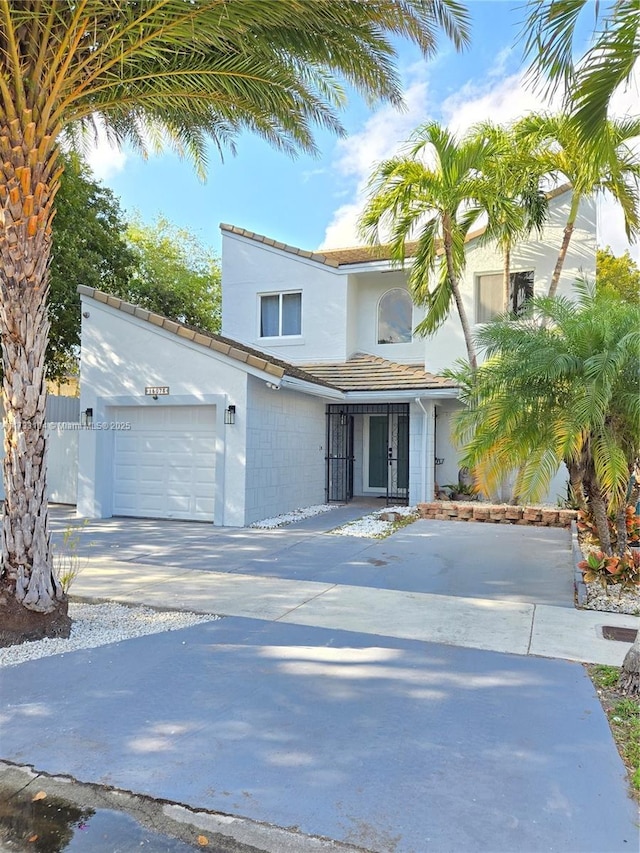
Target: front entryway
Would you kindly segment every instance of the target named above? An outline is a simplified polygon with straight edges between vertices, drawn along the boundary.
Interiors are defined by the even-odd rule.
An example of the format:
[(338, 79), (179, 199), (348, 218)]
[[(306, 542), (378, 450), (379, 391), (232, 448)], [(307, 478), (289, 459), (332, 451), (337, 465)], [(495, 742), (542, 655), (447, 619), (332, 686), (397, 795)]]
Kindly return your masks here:
[(407, 502), (409, 489), (409, 404), (353, 404), (342, 406), (332, 404), (327, 407), (327, 474), (326, 489), (328, 501), (349, 501), (354, 495), (354, 481), (358, 481), (360, 494), (383, 497), (389, 502)]

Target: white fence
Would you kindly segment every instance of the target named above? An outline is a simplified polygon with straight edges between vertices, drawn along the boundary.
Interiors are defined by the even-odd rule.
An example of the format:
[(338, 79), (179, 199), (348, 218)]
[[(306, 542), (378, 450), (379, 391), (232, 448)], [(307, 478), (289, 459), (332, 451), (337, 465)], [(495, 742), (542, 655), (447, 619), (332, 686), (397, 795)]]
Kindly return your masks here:
[[(78, 443), (78, 430), (67, 426), (79, 423), (80, 417), (80, 398), (49, 395), (47, 402), (48, 469), (48, 492), (50, 502), (76, 505), (77, 495)], [(4, 458), (4, 431), (0, 423), (0, 459)], [(0, 499), (4, 499), (4, 488), (0, 476)]]

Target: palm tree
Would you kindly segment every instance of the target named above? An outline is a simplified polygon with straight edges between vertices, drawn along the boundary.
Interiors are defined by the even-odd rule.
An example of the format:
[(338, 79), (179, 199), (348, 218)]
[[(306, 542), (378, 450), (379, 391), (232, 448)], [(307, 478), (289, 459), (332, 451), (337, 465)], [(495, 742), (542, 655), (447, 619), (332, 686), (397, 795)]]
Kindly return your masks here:
[(339, 78), (370, 98), (401, 102), (392, 37), (408, 37), (428, 56), (435, 48), (437, 31), (443, 30), (458, 48), (467, 42), (467, 12), (454, 0), (401, 0), (365, 3), (348, 0), (149, 0), (115, 3), (98, 0), (0, 0), (0, 330), (2, 342), (6, 456), (4, 462), (5, 502), (2, 535), (1, 598), (17, 606), (23, 621), (27, 610), (50, 627), (56, 614), (62, 623), (55, 630), (68, 630), (65, 598), (52, 569), (47, 525), (44, 361), (48, 329), (47, 300), (51, 226), (61, 170), (59, 154), (62, 139), (80, 139), (101, 123), (115, 143), (129, 143), (142, 152), (164, 140), (192, 159), (200, 172), (204, 171), (208, 139), (219, 148), (229, 145), (242, 130), (254, 131), (283, 151), (314, 150), (313, 126), (343, 132), (337, 114), (345, 99)]
[(514, 129), (517, 138), (522, 138), (530, 145), (541, 171), (554, 179), (560, 178), (571, 182), (573, 193), (570, 209), (564, 229), (562, 242), (550, 284), (548, 296), (555, 296), (581, 201), (605, 190), (616, 199), (623, 211), (627, 236), (632, 239), (640, 232), (640, 164), (629, 143), (640, 134), (640, 119), (606, 120), (587, 144), (578, 133), (576, 120), (571, 115), (555, 115), (531, 115), (518, 122)]
[[(370, 181), (370, 195), (360, 221), (361, 232), (369, 242), (376, 243), (390, 235), (391, 258), (400, 264), (405, 261), (407, 244), (411, 241), (413, 262), (409, 272), (409, 282), (414, 302), (427, 308), (426, 316), (415, 331), (427, 335), (433, 335), (445, 322), (454, 302), (461, 323), (469, 362), (475, 369), (477, 359), (473, 335), (458, 283), (465, 268), (465, 243), (471, 228), (488, 206), (491, 187), (482, 177), (483, 163), (490, 150), (490, 142), (477, 134), (460, 139), (436, 122), (430, 122), (416, 130), (406, 152), (380, 163)], [(435, 273), (438, 279), (432, 284)]]
[(485, 242), (495, 242), (503, 253), (503, 274), (504, 312), (510, 311), (511, 287), (511, 260), (513, 249), (520, 240), (528, 237), (534, 229), (541, 233), (548, 211), (548, 198), (541, 188), (541, 176), (538, 162), (532, 155), (527, 137), (517, 137), (512, 128), (496, 125), (489, 121), (477, 125), (473, 130), (479, 138), (490, 141), (489, 151), (484, 160), (482, 171), (486, 180), (500, 192), (488, 193), (488, 221), (486, 230), (481, 239)]
[[(608, 516), (615, 515), (619, 555), (626, 549), (624, 517), (631, 474), (640, 452), (640, 397), (638, 393), (638, 365), (640, 361), (640, 306), (624, 302), (585, 283), (576, 284), (577, 303), (561, 297), (533, 300), (534, 314), (515, 320), (508, 316), (485, 326), (478, 334), (479, 345), (486, 349), (487, 358), (476, 372), (464, 366), (449, 374), (461, 385), (463, 407), (454, 425), (456, 439), (464, 446), (462, 464), (470, 466), (482, 488), (490, 492), (510, 472), (518, 468), (517, 492), (527, 500), (541, 497), (563, 460), (567, 464), (574, 493), (593, 513), (602, 550), (612, 555)], [(640, 634), (624, 659), (618, 687), (629, 695), (640, 696)]]
[[(588, 141), (606, 120), (610, 101), (615, 91), (630, 79), (640, 57), (640, 9), (637, 0), (620, 0), (607, 6), (605, 13), (601, 17), (598, 3), (594, 5), (588, 0), (530, 0), (530, 11), (526, 25), (525, 52), (533, 58), (532, 71), (537, 78), (546, 77), (551, 91), (563, 85), (567, 109), (575, 117), (578, 133), (583, 141)], [(592, 44), (576, 64), (574, 58), (577, 24), (585, 7), (595, 8), (594, 38)]]
[[(568, 467), (574, 495), (592, 510), (603, 552), (612, 554), (607, 516), (616, 516), (618, 529), (625, 512), (630, 479), (640, 446), (640, 402), (637, 367), (640, 357), (640, 307), (597, 292), (589, 283), (576, 283), (577, 303), (563, 297), (532, 300), (533, 314), (517, 319), (506, 317), (484, 326), (478, 333), (478, 343), (486, 352), (487, 360), (473, 373), (463, 368), (453, 374), (462, 385), (464, 407), (456, 420), (455, 435), (464, 448), (462, 463), (473, 469), (481, 487), (490, 493), (510, 471), (518, 469), (517, 493), (524, 499), (540, 499), (563, 461)], [(627, 542), (619, 535), (618, 550), (624, 552)]]

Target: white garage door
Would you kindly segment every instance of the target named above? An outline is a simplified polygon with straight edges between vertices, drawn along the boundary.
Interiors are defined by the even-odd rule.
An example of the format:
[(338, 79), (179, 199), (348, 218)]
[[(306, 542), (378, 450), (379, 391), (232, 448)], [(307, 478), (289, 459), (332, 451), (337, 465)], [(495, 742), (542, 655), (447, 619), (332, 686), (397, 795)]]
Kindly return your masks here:
[(117, 430), (114, 435), (113, 515), (213, 521), (215, 494), (215, 412), (214, 406), (157, 406), (123, 407), (115, 409), (112, 420), (131, 424), (131, 430)]

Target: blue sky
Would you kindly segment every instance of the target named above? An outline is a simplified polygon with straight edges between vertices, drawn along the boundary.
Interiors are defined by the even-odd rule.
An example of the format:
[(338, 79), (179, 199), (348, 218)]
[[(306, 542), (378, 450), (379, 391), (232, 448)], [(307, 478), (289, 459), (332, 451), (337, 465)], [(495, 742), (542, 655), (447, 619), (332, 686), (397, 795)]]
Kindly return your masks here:
[[(220, 248), (219, 222), (227, 222), (309, 250), (325, 246), (349, 246), (359, 243), (355, 228), (367, 179), (377, 161), (394, 153), (417, 125), (434, 118), (461, 132), (478, 120), (509, 121), (529, 111), (546, 108), (541, 94), (526, 86), (522, 44), (518, 39), (525, 13), (523, 0), (472, 0), (467, 4), (472, 16), (471, 47), (460, 55), (443, 39), (435, 58), (425, 62), (417, 50), (406, 44), (399, 44), (399, 61), (407, 108), (403, 113), (383, 104), (370, 110), (358, 97), (352, 98), (342, 118), (349, 135), (341, 140), (322, 132), (317, 135), (320, 157), (301, 155), (294, 161), (248, 133), (238, 141), (236, 157), (226, 153), (222, 163), (216, 151), (211, 153), (207, 183), (199, 182), (190, 164), (169, 153), (144, 160), (128, 151), (116, 152), (103, 143), (89, 156), (95, 175), (115, 192), (126, 212), (139, 211), (144, 221), (152, 221), (160, 212), (178, 226), (187, 227), (217, 252)], [(603, 210), (601, 242), (621, 251), (626, 247), (620, 218), (607, 207)], [(638, 100), (637, 86), (619, 95), (616, 112), (627, 112)], [(633, 255), (640, 260), (640, 253), (635, 245)]]

